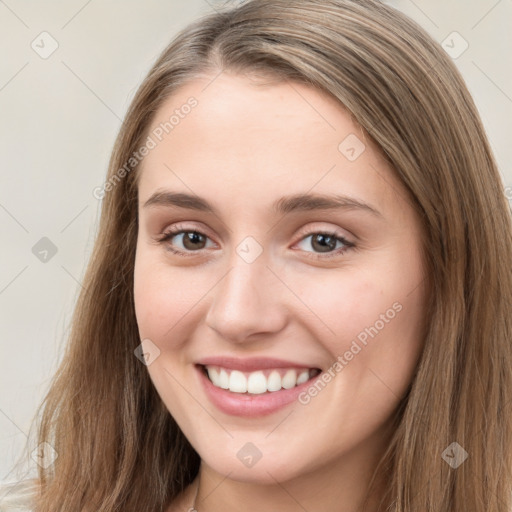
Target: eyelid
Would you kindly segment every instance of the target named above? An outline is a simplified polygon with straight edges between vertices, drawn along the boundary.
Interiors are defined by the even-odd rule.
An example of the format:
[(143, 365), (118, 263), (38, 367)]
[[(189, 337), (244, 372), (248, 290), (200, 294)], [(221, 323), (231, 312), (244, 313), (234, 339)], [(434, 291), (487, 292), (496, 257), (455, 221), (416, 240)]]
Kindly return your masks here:
[[(351, 236), (339, 231), (340, 228), (336, 227), (332, 228), (327, 228), (317, 225), (321, 222), (316, 222), (312, 227), (310, 223), (300, 229), (297, 235), (297, 239), (294, 245), (305, 237), (313, 234), (320, 233), (330, 234), (347, 240), (347, 242), (354, 243), (351, 239)], [(202, 225), (198, 228), (197, 226), (190, 226), (183, 222), (177, 222), (170, 227), (163, 230), (162, 235), (172, 230), (175, 235), (182, 231), (198, 232), (207, 236), (211, 239), (214, 239), (209, 235), (210, 231), (206, 227)]]
[(340, 231), (340, 228), (337, 227), (329, 228), (322, 227), (317, 225), (322, 223), (315, 223), (312, 227), (310, 222), (306, 227), (301, 228), (297, 236), (299, 237), (295, 244), (301, 241), (306, 237), (314, 234), (321, 233), (328, 234), (336, 237), (345, 239), (347, 243), (356, 245), (351, 239), (350, 235), (345, 234), (345, 233)]
[[(157, 243), (165, 243), (169, 239), (173, 238), (183, 233), (192, 232), (198, 233), (203, 236), (212, 241), (217, 245), (214, 241), (212, 237), (208, 234), (209, 230), (202, 227), (198, 228), (193, 226), (188, 226), (180, 222), (178, 222), (169, 227), (165, 228), (161, 233), (157, 235), (154, 239)], [(197, 251), (184, 251), (180, 249), (176, 249), (175, 252), (177, 252), (189, 255), (194, 255), (194, 253), (199, 253), (205, 249), (201, 249)]]
[[(339, 248), (327, 253), (317, 253), (313, 251), (303, 251), (310, 257), (314, 259), (326, 259), (330, 257), (341, 256), (347, 250), (356, 248), (356, 244), (349, 239), (345, 234), (340, 232), (338, 228), (324, 228), (306, 225), (310, 227), (304, 227), (299, 230), (298, 239), (291, 245), (293, 247), (307, 238), (316, 234), (324, 234), (335, 238), (345, 244), (344, 248)], [(195, 232), (200, 234), (213, 241), (212, 237), (208, 233), (209, 230), (202, 227), (198, 228), (195, 226), (189, 226), (182, 222), (178, 222), (167, 228), (159, 235), (154, 239), (160, 243), (166, 243), (167, 240), (185, 232)], [(200, 249), (196, 251), (185, 251), (181, 249), (175, 249), (167, 248), (172, 252), (186, 256), (194, 256), (208, 249)]]
[(157, 239), (161, 239), (163, 237), (167, 234), (172, 234), (173, 237), (183, 232), (196, 232), (204, 236), (213, 241), (214, 239), (211, 235), (211, 231), (203, 225), (198, 226), (188, 225), (184, 222), (177, 222), (163, 229), (161, 233), (157, 235)]

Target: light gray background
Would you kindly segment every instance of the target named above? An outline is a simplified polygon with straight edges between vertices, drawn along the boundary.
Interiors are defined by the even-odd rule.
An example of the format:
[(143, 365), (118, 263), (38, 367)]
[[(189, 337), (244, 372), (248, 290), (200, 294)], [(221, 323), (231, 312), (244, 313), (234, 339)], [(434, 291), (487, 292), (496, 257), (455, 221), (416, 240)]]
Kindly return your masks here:
[[(0, 136), (3, 157), (0, 175), (0, 225), (4, 242), (0, 255), (0, 481), (12, 481), (17, 477), (11, 470), (26, 441), (31, 419), (49, 384), (61, 356), (73, 308), (97, 228), (100, 204), (92, 195), (93, 189), (104, 181), (111, 149), (125, 112), (138, 86), (157, 56), (177, 31), (199, 16), (219, 7), (220, 3), (213, 0), (122, 1), (78, 0), (68, 1), (0, 0)], [(498, 161), (505, 186), (512, 185), (511, 153), (512, 101), (511, 53), (512, 0), (391, 0), (386, 2), (400, 9), (417, 21), (440, 43), (456, 30), (470, 45), (456, 60), (478, 107)], [(33, 254), (32, 247), (43, 237), (47, 237), (57, 246), (57, 253), (44, 264)], [(40, 33), (47, 31), (58, 43), (58, 49), (45, 60), (30, 46), (34, 40), (43, 52)], [(50, 40), (45, 38), (44, 48), (49, 49)]]

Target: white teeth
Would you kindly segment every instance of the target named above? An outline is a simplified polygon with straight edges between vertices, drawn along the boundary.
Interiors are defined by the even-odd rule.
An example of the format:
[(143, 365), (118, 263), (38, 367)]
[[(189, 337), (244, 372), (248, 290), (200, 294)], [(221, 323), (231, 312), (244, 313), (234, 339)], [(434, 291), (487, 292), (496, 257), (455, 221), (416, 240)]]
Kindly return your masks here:
[(259, 394), (267, 392), (267, 384), (266, 379), (262, 371), (251, 373), (248, 379), (247, 390), (250, 393), (255, 394)]
[(280, 390), (282, 386), (281, 385), (281, 378), (280, 374), (276, 371), (275, 370), (270, 373), (270, 374), (267, 381), (267, 390), (271, 392)]
[(229, 389), (229, 376), (225, 369), (221, 369), (219, 374), (217, 383), (218, 387), (222, 388), (223, 389)]
[(217, 387), (224, 389), (228, 389), (232, 392), (239, 393), (261, 394), (267, 392), (274, 392), (283, 389), (290, 389), (305, 382), (317, 372), (310, 370), (304, 370), (298, 371), (294, 369), (289, 369), (281, 377), (282, 371), (272, 370), (267, 377), (263, 371), (248, 372), (246, 373), (236, 370), (230, 370), (226, 371), (226, 369), (207, 365), (206, 369), (211, 382)]
[(247, 379), (243, 373), (234, 369), (229, 376), (229, 390), (233, 392), (244, 393), (247, 391)]
[(297, 379), (297, 385), (299, 385), (305, 382), (309, 379), (309, 371), (306, 370), (306, 371), (301, 372)]
[(296, 385), (297, 378), (296, 371), (292, 369), (288, 370), (282, 379), (282, 387), (286, 389), (290, 389)]
[(219, 382), (219, 371), (218, 369), (214, 367), (211, 367), (207, 369), (210, 380), (214, 381), (215, 382)]

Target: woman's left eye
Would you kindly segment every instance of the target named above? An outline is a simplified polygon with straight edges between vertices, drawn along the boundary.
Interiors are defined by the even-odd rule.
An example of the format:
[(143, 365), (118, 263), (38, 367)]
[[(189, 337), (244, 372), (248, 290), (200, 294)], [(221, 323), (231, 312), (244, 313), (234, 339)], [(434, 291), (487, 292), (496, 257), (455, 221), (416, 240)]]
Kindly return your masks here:
[[(307, 244), (312, 247), (317, 248), (319, 252), (325, 254), (325, 256), (317, 253), (316, 257), (330, 257), (339, 255), (345, 252), (351, 248), (355, 247), (354, 243), (350, 242), (342, 236), (331, 232), (313, 232), (301, 239), (299, 244), (304, 242), (311, 237), (311, 241)], [(340, 243), (342, 247), (336, 245)]]
[[(185, 256), (193, 256), (193, 253), (201, 250), (207, 248), (206, 242), (210, 240), (208, 236), (198, 231), (184, 228), (177, 226), (162, 234), (162, 236), (156, 240), (161, 243), (165, 243), (171, 252)], [(339, 234), (331, 232), (324, 232), (314, 231), (301, 238), (297, 245), (306, 244), (319, 252), (309, 251), (303, 248), (303, 252), (312, 252), (315, 254), (310, 257), (321, 258), (326, 258), (339, 255), (356, 246)], [(174, 238), (180, 239), (183, 248), (176, 248), (172, 242)], [(310, 243), (305, 241), (311, 237)], [(337, 246), (341, 243), (341, 247)]]

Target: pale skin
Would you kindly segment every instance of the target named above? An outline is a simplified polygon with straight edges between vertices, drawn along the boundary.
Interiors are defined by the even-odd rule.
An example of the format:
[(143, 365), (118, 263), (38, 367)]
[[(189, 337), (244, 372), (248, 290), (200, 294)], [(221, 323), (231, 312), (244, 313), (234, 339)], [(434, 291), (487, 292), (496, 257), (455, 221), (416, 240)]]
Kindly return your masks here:
[[(144, 159), (139, 185), (139, 229), (135, 268), (135, 303), (140, 339), (150, 339), (161, 353), (148, 367), (150, 377), (169, 411), (201, 458), (200, 484), (196, 507), (199, 512), (278, 510), (282, 512), (359, 511), (372, 473), (388, 439), (390, 418), (411, 381), (422, 349), (425, 302), (425, 279), (420, 250), (421, 225), (403, 187), (384, 158), (334, 99), (305, 85), (285, 83), (255, 86), (247, 77), (224, 73), (198, 79), (180, 88), (159, 109), (150, 130), (166, 120), (193, 95), (199, 103)], [(266, 356), (297, 361), (327, 371), (364, 329), (374, 325), (395, 304), (402, 306), (324, 388), (306, 404), (296, 402), (262, 418), (243, 418), (221, 412), (210, 402), (200, 384), (193, 363), (202, 357), (226, 353), (238, 357)], [(271, 205), (281, 197), (301, 193), (350, 196), (370, 205), (380, 214), (359, 207), (276, 213)], [(143, 206), (155, 192), (166, 190), (191, 194), (207, 200), (218, 213), (161, 205)], [(263, 250), (255, 260), (248, 264), (236, 251), (240, 243), (250, 235)], [(352, 162), (338, 146), (351, 133), (366, 145), (364, 151)], [(187, 511), (193, 503), (197, 479), (168, 507), (167, 512)], [(242, 464), (236, 453), (249, 441), (263, 454), (252, 468)], [(323, 253), (315, 233), (335, 233), (356, 245), (350, 248), (339, 241)], [(164, 243), (155, 241), (178, 223), (183, 231)], [(194, 231), (204, 235), (198, 241), (185, 243), (186, 234)], [(168, 247), (187, 252), (188, 256), (171, 253)], [(376, 510), (376, 495), (367, 510)]]

